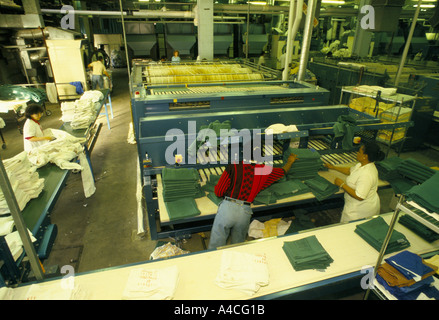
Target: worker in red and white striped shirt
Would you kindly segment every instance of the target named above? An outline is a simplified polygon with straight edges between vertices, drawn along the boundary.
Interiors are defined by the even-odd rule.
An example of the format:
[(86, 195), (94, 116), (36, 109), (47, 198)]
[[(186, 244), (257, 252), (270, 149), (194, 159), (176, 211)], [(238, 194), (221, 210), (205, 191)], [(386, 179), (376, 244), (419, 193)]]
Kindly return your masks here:
[(252, 213), (251, 204), (259, 192), (266, 188), (284, 176), (290, 169), (292, 165), (297, 159), (297, 155), (291, 154), (283, 168), (275, 168), (268, 165), (258, 164), (232, 163), (227, 166), (215, 187), (215, 193), (217, 197), (224, 197), (224, 199), (219, 205), (212, 229), (209, 244), (209, 249), (213, 249), (225, 245), (230, 234), (232, 244), (245, 241), (249, 226)]

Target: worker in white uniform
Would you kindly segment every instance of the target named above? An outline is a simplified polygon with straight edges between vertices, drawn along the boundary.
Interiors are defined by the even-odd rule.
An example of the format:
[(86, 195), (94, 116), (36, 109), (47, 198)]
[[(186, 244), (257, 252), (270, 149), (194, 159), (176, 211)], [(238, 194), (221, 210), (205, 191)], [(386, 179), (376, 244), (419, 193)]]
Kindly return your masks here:
[(97, 61), (95, 61), (89, 64), (88, 67), (93, 69), (92, 70), (92, 88), (94, 91), (97, 87), (98, 84), (101, 90), (104, 89), (104, 81), (103, 77), (104, 73), (108, 78), (110, 78), (108, 73), (103, 62), (103, 57), (99, 56)]
[(380, 200), (377, 192), (378, 186), (378, 172), (374, 162), (384, 159), (384, 154), (380, 149), (376, 142), (369, 142), (361, 146), (357, 154), (357, 160), (360, 162), (352, 167), (338, 167), (331, 164), (324, 164), (327, 168), (335, 170), (347, 175), (346, 182), (339, 178), (335, 179), (334, 183), (345, 191), (344, 198), (345, 202), (341, 218), (341, 222), (346, 222), (366, 218), (380, 213)]
[(29, 152), (34, 148), (44, 144), (54, 139), (52, 136), (48, 136), (43, 133), (43, 130), (39, 122), (43, 114), (43, 108), (36, 104), (30, 104), (25, 111), (25, 116), (27, 119), (24, 125), (23, 129), (24, 151)]

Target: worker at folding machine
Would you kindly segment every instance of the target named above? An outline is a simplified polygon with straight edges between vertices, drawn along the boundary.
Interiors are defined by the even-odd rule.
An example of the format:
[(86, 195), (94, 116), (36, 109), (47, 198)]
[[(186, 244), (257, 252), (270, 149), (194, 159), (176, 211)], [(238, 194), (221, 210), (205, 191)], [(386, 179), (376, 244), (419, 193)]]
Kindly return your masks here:
[(260, 191), (266, 188), (284, 176), (290, 169), (292, 165), (297, 159), (297, 155), (291, 154), (283, 168), (275, 168), (267, 165), (251, 163), (247, 161), (229, 164), (224, 171), (215, 187), (215, 194), (219, 197), (224, 197), (224, 200), (219, 204), (218, 209), (211, 232), (209, 245), (209, 249), (213, 249), (225, 245), (230, 234), (232, 244), (245, 241), (248, 231), (252, 214), (251, 203)]
[(104, 89), (104, 80), (103, 75), (105, 74), (109, 79), (110, 77), (103, 62), (103, 57), (99, 56), (97, 61), (91, 62), (88, 66), (88, 68), (92, 68), (92, 88), (94, 91), (97, 87), (98, 84), (101, 90)]
[(380, 213), (380, 200), (377, 192), (378, 186), (378, 170), (373, 162), (383, 160), (385, 155), (376, 142), (369, 142), (362, 145), (357, 153), (357, 159), (359, 163), (352, 167), (338, 167), (331, 164), (325, 164), (326, 168), (335, 170), (347, 175), (346, 182), (339, 178), (335, 179), (334, 183), (345, 191), (344, 199), (345, 203), (342, 213), (341, 222), (346, 222), (369, 217)]
[(34, 148), (44, 144), (54, 139), (52, 136), (48, 136), (43, 133), (43, 129), (39, 122), (42, 116), (44, 111), (42, 107), (33, 103), (28, 105), (25, 111), (25, 116), (27, 119), (24, 125), (23, 129), (24, 151), (29, 152)]

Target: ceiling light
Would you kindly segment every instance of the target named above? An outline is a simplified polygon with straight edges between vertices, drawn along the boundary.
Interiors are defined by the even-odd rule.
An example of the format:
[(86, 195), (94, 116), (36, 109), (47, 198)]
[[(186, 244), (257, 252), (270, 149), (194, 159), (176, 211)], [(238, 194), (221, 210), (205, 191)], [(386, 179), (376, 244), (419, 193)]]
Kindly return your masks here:
[(263, 1), (250, 1), (247, 3), (251, 4), (256, 5), (267, 5), (267, 2)]
[(342, 1), (332, 0), (322, 0), (322, 3), (325, 4), (339, 4), (337, 5), (345, 4), (345, 1), (341, 0)]
[[(433, 8), (436, 6), (432, 4), (430, 5), (420, 5), (421, 8)], [(417, 7), (419, 5), (415, 4), (417, 5), (413, 5), (413, 7)]]

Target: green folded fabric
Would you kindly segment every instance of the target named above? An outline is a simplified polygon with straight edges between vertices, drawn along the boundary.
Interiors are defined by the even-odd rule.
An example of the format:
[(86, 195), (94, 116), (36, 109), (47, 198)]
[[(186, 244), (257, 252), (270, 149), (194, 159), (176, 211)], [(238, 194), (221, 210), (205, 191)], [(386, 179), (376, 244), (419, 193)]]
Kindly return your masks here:
[(198, 181), (199, 179), (198, 173), (196, 169), (194, 168), (171, 168), (165, 167), (162, 171), (162, 180), (165, 181)]
[(310, 179), (314, 177), (318, 174), (318, 171), (324, 168), (323, 163), (324, 162), (320, 159), (320, 155), (316, 150), (297, 148), (290, 148), (284, 152), (283, 161), (285, 164), (289, 156), (292, 153), (297, 155), (298, 159), (294, 162), (289, 171), (286, 175), (288, 179), (297, 179), (301, 180)]
[(330, 182), (324, 178), (318, 175), (317, 176), (311, 179), (305, 180), (304, 182), (311, 190), (311, 191), (319, 201), (325, 200), (326, 199), (334, 194), (339, 191), (339, 187)]
[(439, 198), (438, 194), (439, 182), (439, 172), (436, 172), (433, 176), (421, 184), (413, 187), (406, 192), (407, 199), (412, 200), (418, 204), (425, 208), (431, 212), (439, 213)]
[(314, 228), (315, 228), (315, 224), (308, 215), (300, 212), (295, 212), (294, 214), (295, 218), (292, 221), (289, 227), (285, 233), (286, 234), (296, 233), (300, 231), (309, 229)]
[(201, 212), (199, 210), (194, 199), (192, 198), (185, 198), (169, 202), (165, 202), (165, 204), (167, 209), (168, 215), (171, 221), (195, 216), (200, 215)]
[(436, 171), (413, 159), (406, 159), (398, 165), (397, 170), (399, 174), (410, 179), (419, 183), (423, 183), (434, 175)]
[(404, 215), (399, 218), (398, 222), (402, 225), (413, 231), (416, 234), (428, 242), (433, 242), (439, 239), (439, 234), (433, 231), (427, 227), (410, 216), (408, 215)]
[(287, 257), (295, 270), (298, 271), (310, 269), (318, 269), (320, 270), (325, 269), (334, 261), (331, 257), (325, 250), (316, 237), (317, 236), (310, 236), (296, 241), (284, 242), (283, 247), (282, 247)]
[(416, 186), (415, 182), (412, 181), (405, 178), (393, 178), (388, 180), (389, 183), (393, 189), (396, 195), (397, 194), (406, 194), (407, 191), (411, 189), (415, 184)]
[(207, 194), (207, 197), (218, 206), (223, 199), (221, 196), (221, 198), (216, 196), (215, 193), (210, 192), (210, 193)]
[[(389, 226), (382, 217), (379, 216), (364, 223), (360, 224), (356, 226), (355, 232), (377, 251), (381, 250), (383, 244), (389, 228)], [(393, 230), (392, 235), (390, 239), (385, 253), (387, 254), (402, 250), (410, 246), (410, 243), (404, 235), (396, 230)]]
[(199, 176), (197, 170), (194, 168), (169, 168), (165, 167), (162, 172), (163, 197), (165, 202), (173, 202), (183, 198), (192, 198), (192, 199), (201, 197), (206, 195), (201, 188), (199, 182)]

